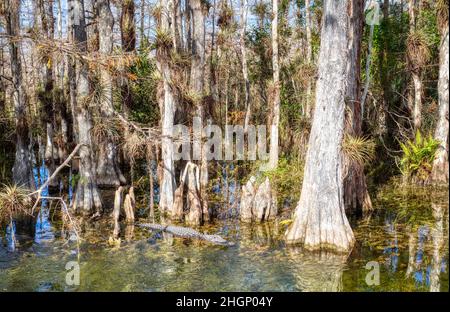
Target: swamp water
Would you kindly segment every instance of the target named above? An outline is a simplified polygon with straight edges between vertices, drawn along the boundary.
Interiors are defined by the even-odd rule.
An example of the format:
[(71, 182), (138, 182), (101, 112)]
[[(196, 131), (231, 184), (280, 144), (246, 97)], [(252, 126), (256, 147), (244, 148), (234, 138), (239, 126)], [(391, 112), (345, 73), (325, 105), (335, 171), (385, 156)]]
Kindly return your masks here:
[[(390, 185), (379, 189), (373, 196), (375, 210), (369, 220), (351, 220), (357, 242), (350, 256), (340, 256), (327, 253), (308, 253), (299, 248), (287, 247), (281, 239), (286, 227), (275, 222), (262, 225), (244, 225), (233, 219), (220, 220), (202, 230), (212, 234), (218, 234), (237, 244), (232, 247), (215, 246), (205, 242), (176, 238), (166, 234), (154, 233), (136, 228), (122, 228), (122, 243), (120, 247), (110, 247), (107, 242), (112, 229), (110, 224), (99, 224), (88, 230), (79, 246), (74, 242), (62, 239), (60, 225), (44, 207), (41, 211), (32, 235), (28, 232), (9, 228), (0, 235), (0, 291), (448, 291), (449, 232), (448, 190), (432, 190), (425, 188), (405, 190)], [(71, 261), (78, 261), (80, 268), (80, 286), (70, 286), (66, 284), (66, 264)], [(17, 242), (13, 253), (11, 247), (11, 231), (15, 232)], [(379, 268), (379, 286), (373, 274)]]

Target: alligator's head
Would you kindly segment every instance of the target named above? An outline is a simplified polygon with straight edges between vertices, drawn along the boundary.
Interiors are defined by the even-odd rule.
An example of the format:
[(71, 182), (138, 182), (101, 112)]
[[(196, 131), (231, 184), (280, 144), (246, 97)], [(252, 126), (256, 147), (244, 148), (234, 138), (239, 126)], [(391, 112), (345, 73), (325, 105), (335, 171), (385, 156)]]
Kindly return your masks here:
[(216, 235), (205, 235), (205, 236), (207, 239), (209, 241), (216, 244), (228, 246), (233, 246), (234, 244), (235, 243), (229, 242), (221, 237), (222, 236)]

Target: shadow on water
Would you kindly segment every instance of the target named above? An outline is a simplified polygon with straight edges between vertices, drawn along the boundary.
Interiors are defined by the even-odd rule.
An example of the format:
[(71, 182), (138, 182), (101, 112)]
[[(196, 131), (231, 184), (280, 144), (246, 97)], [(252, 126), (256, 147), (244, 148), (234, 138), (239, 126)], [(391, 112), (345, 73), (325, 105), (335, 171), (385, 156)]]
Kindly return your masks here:
[[(235, 215), (238, 208), (234, 199), (221, 208), (222, 216), (214, 225), (205, 226), (203, 230), (211, 234), (218, 234), (237, 244), (232, 247), (215, 246), (201, 241), (177, 238), (165, 233), (148, 232), (132, 227), (125, 227), (121, 232), (122, 246), (109, 246), (107, 242), (112, 230), (111, 224), (105, 223), (92, 224), (85, 228), (84, 240), (79, 251), (60, 237), (58, 221), (53, 222), (49, 203), (44, 202), (35, 225), (34, 236), (25, 235), (17, 229), (17, 252), (8, 252), (11, 229), (1, 242), (0, 251), (0, 290), (17, 291), (229, 291), (237, 290), (242, 291), (448, 291), (448, 190), (440, 191), (425, 189), (421, 192), (403, 193), (394, 187), (385, 187), (374, 198), (375, 211), (370, 219), (353, 225), (357, 243), (351, 254), (345, 256), (328, 253), (308, 253), (297, 247), (286, 247), (283, 238), (286, 227), (278, 222), (272, 222), (259, 225), (239, 223), (236, 219), (227, 217)], [(65, 284), (66, 271), (65, 267), (68, 261), (79, 261), (81, 276), (80, 286), (69, 286)], [(366, 269), (367, 263), (376, 264), (379, 269), (379, 284), (368, 283), (366, 279), (372, 268)], [(40, 181), (45, 180), (47, 172), (39, 170)], [(237, 196), (237, 182), (229, 192)], [(216, 192), (222, 192), (223, 186), (218, 186)]]

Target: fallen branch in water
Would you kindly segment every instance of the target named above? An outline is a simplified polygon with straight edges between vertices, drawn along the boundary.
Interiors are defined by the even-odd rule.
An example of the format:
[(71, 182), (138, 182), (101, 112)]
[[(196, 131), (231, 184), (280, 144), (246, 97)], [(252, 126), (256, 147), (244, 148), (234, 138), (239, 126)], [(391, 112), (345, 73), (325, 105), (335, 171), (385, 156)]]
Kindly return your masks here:
[(31, 213), (33, 214), (34, 211), (41, 199), (43, 199), (41, 195), (43, 190), (47, 187), (52, 180), (59, 174), (59, 172), (67, 166), (71, 160), (77, 153), (80, 148), (86, 144), (84, 144), (79, 143), (74, 149), (71, 153), (66, 159), (53, 173), (47, 180), (47, 181), (40, 186), (39, 189), (29, 194), (29, 196), (32, 196), (36, 194), (38, 196), (35, 203), (32, 208)]
[(71, 216), (66, 203), (62, 197), (41, 197), (41, 199), (54, 200), (56, 200), (60, 202), (62, 207), (63, 216), (63, 229), (64, 227), (64, 217), (67, 218), (68, 223), (70, 224), (69, 231), (72, 230), (77, 238), (77, 242), (81, 241), (80, 240), (79, 232), (82, 231), (77, 223)]
[(47, 180), (47, 181), (40, 186), (37, 190), (27, 195), (29, 197), (33, 197), (37, 194), (36, 200), (31, 210), (31, 215), (33, 215), (35, 210), (39, 203), (42, 199), (51, 200), (56, 200), (60, 202), (62, 207), (63, 221), (65, 217), (70, 225), (70, 229), (75, 233), (77, 239), (77, 243), (79, 243), (80, 239), (79, 233), (80, 231), (79, 227), (75, 220), (71, 216), (68, 208), (66, 203), (62, 197), (58, 197), (42, 196), (42, 192), (49, 184), (52, 180), (58, 176), (59, 172), (67, 166), (72, 159), (77, 153), (81, 147), (87, 145), (79, 143), (74, 149), (71, 153), (66, 159), (53, 173)]

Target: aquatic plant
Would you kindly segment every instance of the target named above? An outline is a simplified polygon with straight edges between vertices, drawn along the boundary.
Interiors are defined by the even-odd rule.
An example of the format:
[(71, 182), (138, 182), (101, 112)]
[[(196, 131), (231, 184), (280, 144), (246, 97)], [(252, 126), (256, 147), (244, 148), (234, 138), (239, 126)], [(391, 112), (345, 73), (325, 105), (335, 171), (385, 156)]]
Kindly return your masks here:
[(418, 181), (426, 181), (431, 173), (432, 165), (435, 155), (440, 143), (430, 135), (424, 138), (419, 130), (416, 133), (414, 140), (410, 140), (404, 143), (400, 142), (403, 153), (403, 155), (399, 163), (399, 167), (402, 174), (406, 179), (415, 179)]
[(29, 190), (20, 186), (14, 185), (4, 185), (0, 191), (0, 222), (9, 222), (15, 216), (22, 214), (29, 214), (31, 210), (31, 198), (29, 195)]

